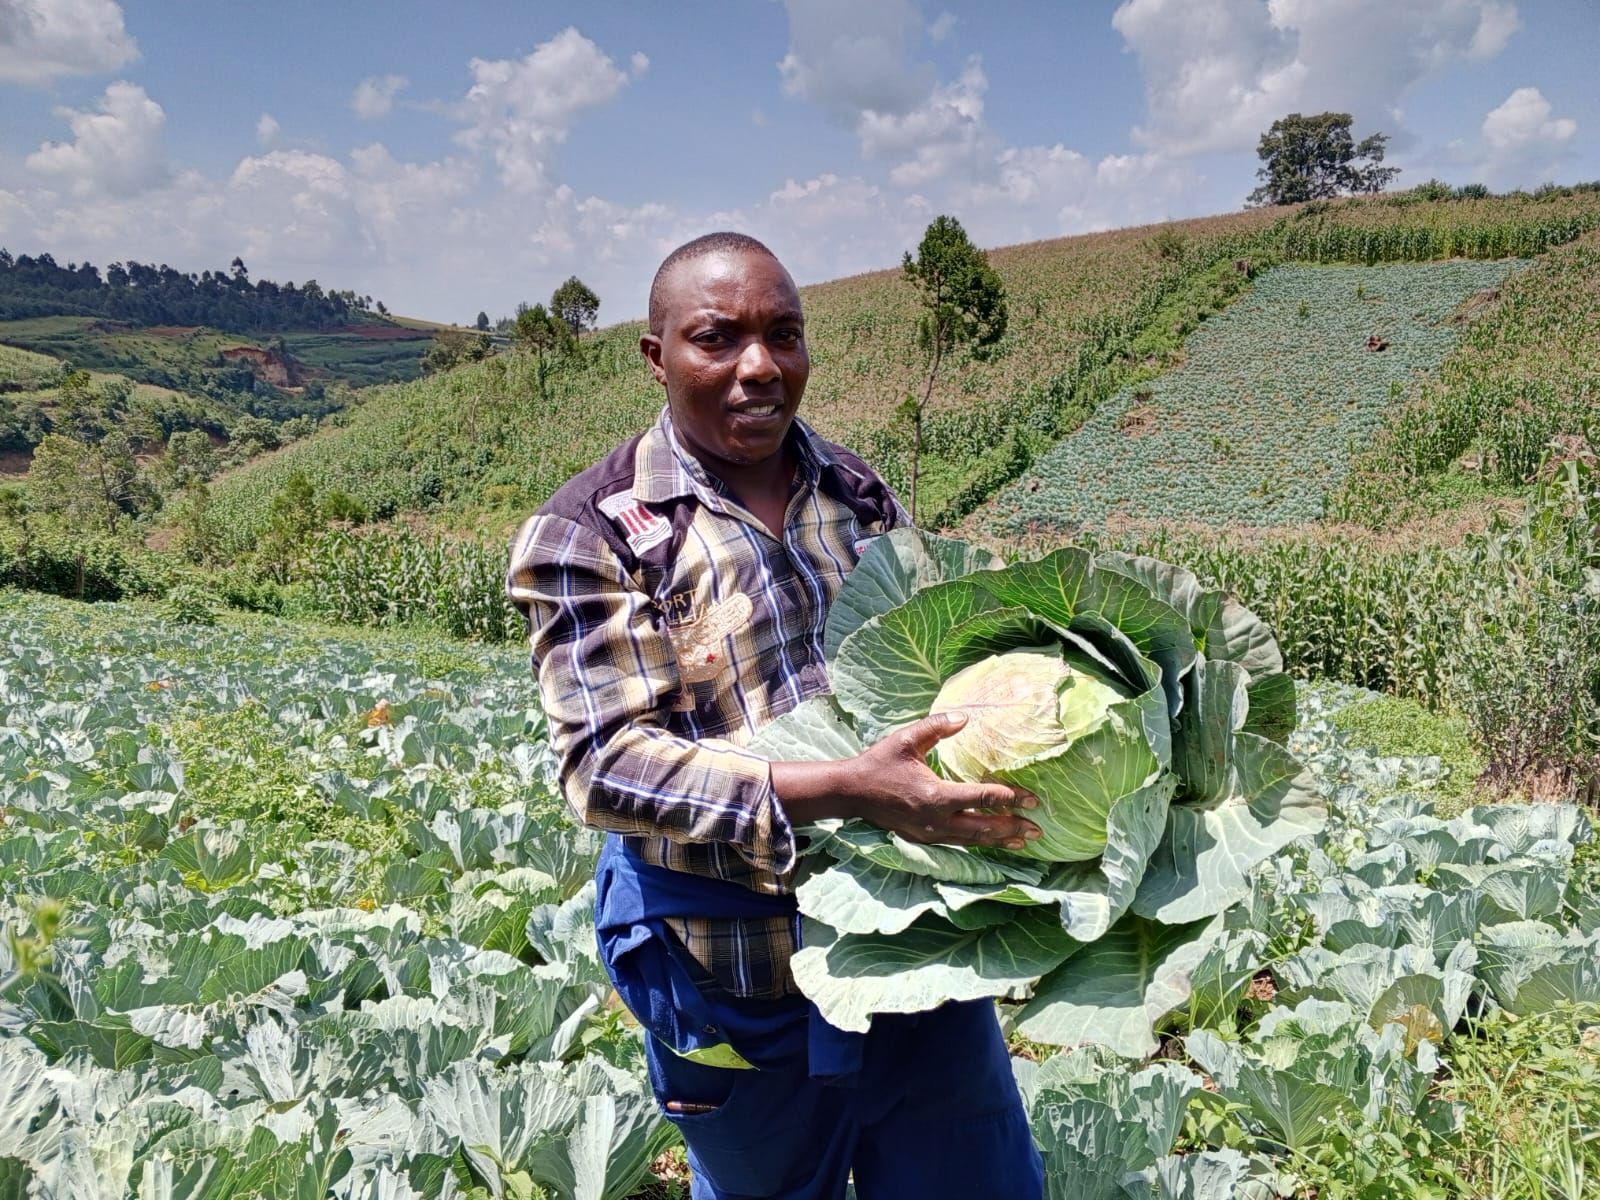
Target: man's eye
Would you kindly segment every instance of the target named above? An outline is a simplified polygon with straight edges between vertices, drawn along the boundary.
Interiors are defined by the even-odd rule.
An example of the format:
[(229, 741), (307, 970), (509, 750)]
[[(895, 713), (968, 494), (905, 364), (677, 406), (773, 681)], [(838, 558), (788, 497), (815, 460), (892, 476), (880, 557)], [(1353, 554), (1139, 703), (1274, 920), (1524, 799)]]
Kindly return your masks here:
[(792, 344), (801, 340), (802, 336), (801, 332), (797, 329), (779, 329), (774, 335), (777, 340)]

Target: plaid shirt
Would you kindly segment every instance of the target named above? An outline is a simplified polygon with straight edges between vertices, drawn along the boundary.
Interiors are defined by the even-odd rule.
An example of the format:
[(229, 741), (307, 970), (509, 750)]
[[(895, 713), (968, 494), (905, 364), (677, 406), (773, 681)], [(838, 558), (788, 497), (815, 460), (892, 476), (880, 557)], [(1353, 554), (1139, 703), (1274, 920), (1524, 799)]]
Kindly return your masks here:
[[(665, 411), (657, 424), (566, 484), (515, 535), (507, 592), (528, 620), (531, 650), (567, 800), (582, 822), (625, 835), (645, 862), (736, 883), (768, 895), (790, 893), (796, 849), (793, 831), (772, 790), (768, 761), (743, 749), (757, 727), (830, 687), (821, 645), (828, 609), (869, 538), (907, 520), (888, 488), (861, 460), (795, 421), (790, 435), (799, 463), (780, 542), (680, 445)], [(799, 938), (798, 918), (711, 921), (689, 913), (668, 923), (685, 947), (719, 984), (739, 996), (773, 998), (795, 991), (788, 964)]]

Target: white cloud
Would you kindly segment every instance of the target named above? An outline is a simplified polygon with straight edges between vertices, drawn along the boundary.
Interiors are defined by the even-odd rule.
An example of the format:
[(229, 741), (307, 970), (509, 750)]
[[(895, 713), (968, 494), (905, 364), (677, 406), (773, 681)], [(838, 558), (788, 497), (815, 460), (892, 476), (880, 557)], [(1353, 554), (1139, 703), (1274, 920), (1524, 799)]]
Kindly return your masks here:
[(69, 142), (47, 142), (25, 160), (28, 168), (40, 175), (60, 182), (76, 195), (115, 191), (121, 194), (134, 194), (158, 185), (169, 175), (162, 139), (166, 118), (164, 110), (137, 85), (120, 80), (107, 87), (96, 112), (59, 108), (56, 113), (69, 123), (74, 138)]
[(936, 87), (925, 100), (902, 114), (863, 112), (856, 128), (866, 157), (890, 161), (890, 179), (902, 187), (921, 187), (945, 178), (979, 176), (991, 169), (1000, 144), (984, 123), (984, 96), (989, 82), (980, 64), (974, 59), (954, 82)]
[[(532, 192), (549, 186), (549, 147), (564, 141), (575, 118), (585, 110), (610, 102), (628, 82), (629, 76), (592, 41), (571, 26), (520, 60), (471, 60), (474, 85), (454, 111), (467, 124), (456, 139), (469, 149), (492, 151), (506, 186)], [(635, 54), (632, 64), (636, 74), (648, 67), (648, 58)]]
[(934, 42), (941, 42), (947, 39), (954, 30), (958, 22), (958, 18), (953, 13), (946, 11), (941, 13), (928, 27), (928, 38)]
[(60, 77), (113, 71), (138, 57), (137, 43), (125, 30), (122, 8), (112, 0), (0, 0), (0, 83), (45, 84)]
[(835, 119), (853, 128), (863, 112), (891, 115), (905, 114), (926, 98), (936, 80), (931, 65), (910, 62), (922, 34), (922, 17), (912, 0), (787, 0), (790, 36), (790, 49), (778, 65), (785, 92), (817, 105)]
[[(877, 246), (877, 265), (891, 265), (900, 249), (914, 243), (932, 212), (953, 212), (981, 244), (998, 245), (1163, 218), (1193, 193), (1194, 173), (1158, 151), (1091, 159), (1065, 146), (1012, 146), (986, 122), (985, 101), (989, 80), (979, 59), (970, 58), (957, 78), (940, 82), (929, 65), (915, 62), (924, 28), (919, 11), (910, 3), (871, 5), (820, 0), (789, 0), (791, 48), (779, 67), (786, 90), (815, 103), (856, 132), (864, 159), (884, 170), (884, 187), (829, 174), (776, 192), (759, 211), (775, 219), (789, 207), (831, 218), (834, 238), (847, 234)], [(1240, 0), (1236, 28), (1215, 30), (1219, 44), (1231, 45), (1260, 0)], [(944, 13), (925, 29), (930, 40), (949, 36), (955, 19)], [(1242, 51), (1252, 63), (1272, 47), (1255, 46)], [(883, 205), (884, 215), (872, 215), (874, 204)]]
[(387, 115), (392, 111), (396, 95), (408, 85), (409, 81), (405, 76), (396, 74), (369, 77), (361, 81), (353, 92), (350, 103), (351, 108), (363, 119), (376, 119)]
[(1485, 141), (1492, 150), (1503, 153), (1519, 153), (1530, 148), (1546, 149), (1565, 145), (1577, 131), (1577, 123), (1569, 118), (1552, 118), (1552, 106), (1537, 87), (1522, 87), (1512, 92), (1504, 102), (1487, 114), (1481, 127)]
[(1553, 116), (1553, 106), (1537, 87), (1517, 87), (1505, 100), (1486, 115), (1481, 126), (1481, 140), (1477, 148), (1457, 143), (1452, 146), (1457, 161), (1470, 166), (1482, 180), (1498, 186), (1530, 186), (1555, 177), (1579, 127), (1573, 118)]
[(282, 131), (280, 123), (270, 114), (264, 112), (259, 116), (255, 127), (258, 143), (265, 148), (271, 148), (280, 140)]
[(1272, 121), (1292, 111), (1349, 111), (1355, 115), (1358, 135), (1378, 126), (1392, 134), (1400, 132), (1400, 101), (1416, 83), (1458, 61), (1480, 61), (1498, 55), (1520, 24), (1515, 5), (1504, 0), (1267, 0), (1123, 0), (1112, 23), (1138, 57), (1145, 84), (1148, 120), (1134, 134), (1147, 147), (1177, 154), (1250, 150)]

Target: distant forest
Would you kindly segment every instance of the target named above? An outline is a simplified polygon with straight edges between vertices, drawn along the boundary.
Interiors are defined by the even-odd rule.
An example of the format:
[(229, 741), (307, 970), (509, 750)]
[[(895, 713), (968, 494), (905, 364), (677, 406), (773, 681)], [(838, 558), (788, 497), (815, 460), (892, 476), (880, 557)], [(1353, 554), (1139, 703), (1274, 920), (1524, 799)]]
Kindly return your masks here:
[[(50, 254), (15, 256), (0, 247), (0, 320), (62, 315), (94, 316), (141, 325), (204, 326), (235, 333), (272, 332), (289, 329), (319, 330), (376, 319), (372, 298), (349, 291), (325, 290), (313, 279), (297, 287), (292, 282), (281, 285), (269, 280), (251, 281), (244, 263), (235, 257), (228, 272), (182, 273), (166, 265), (156, 266), (130, 261), (110, 264), (103, 273), (91, 263), (58, 265)], [(380, 302), (375, 313), (387, 314)]]

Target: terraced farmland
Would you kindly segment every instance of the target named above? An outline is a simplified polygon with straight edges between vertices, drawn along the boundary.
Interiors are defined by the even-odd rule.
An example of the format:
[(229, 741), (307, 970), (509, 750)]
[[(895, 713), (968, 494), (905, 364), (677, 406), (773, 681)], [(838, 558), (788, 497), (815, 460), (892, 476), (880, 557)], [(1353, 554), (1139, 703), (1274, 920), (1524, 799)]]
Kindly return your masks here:
[(994, 532), (1016, 536), (1034, 530), (1072, 530), (1118, 522), (1186, 521), (1274, 526), (1320, 518), (1326, 495), (1343, 481), (1353, 449), (1374, 433), (1391, 407), (1445, 358), (1460, 336), (1451, 315), (1474, 294), (1499, 286), (1519, 262), (1454, 262), (1373, 266), (1282, 265), (1260, 276), (1252, 292), (1189, 337), (1182, 367), (1147, 383), (1124, 389), (996, 499), (979, 521)]

